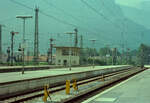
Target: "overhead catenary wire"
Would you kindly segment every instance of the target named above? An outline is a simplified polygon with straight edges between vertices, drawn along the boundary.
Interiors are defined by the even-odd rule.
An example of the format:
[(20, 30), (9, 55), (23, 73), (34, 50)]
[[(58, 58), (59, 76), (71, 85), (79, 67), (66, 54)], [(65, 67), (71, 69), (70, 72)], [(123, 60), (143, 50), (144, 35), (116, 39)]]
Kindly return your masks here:
[(26, 5), (21, 3), (14, 0), (8, 0), (14, 3), (22, 6), (31, 10), (35, 10), (34, 9)]
[(121, 30), (120, 26), (119, 26), (114, 23), (108, 18), (100, 12), (97, 10), (92, 6), (90, 4), (83, 0), (80, 1), (87, 6), (89, 8), (96, 13), (106, 21), (110, 23), (116, 27), (118, 28), (116, 29), (120, 28)]
[[(113, 10), (109, 9), (110, 10), (110, 12), (113, 11), (113, 14), (116, 15), (118, 17), (118, 20), (120, 18), (120, 20), (123, 20), (119, 22), (122, 23), (124, 22), (124, 18), (120, 18), (120, 16), (119, 16), (117, 11), (120, 10), (115, 7), (114, 7), (114, 5), (112, 4), (113, 2), (107, 2), (107, 4), (109, 4), (109, 6), (111, 6), (112, 8), (115, 8)], [(104, 1), (102, 0), (103, 3)], [(109, 8), (108, 6), (107, 8)], [(119, 24), (122, 25), (122, 24)], [(107, 1), (107, 0), (106, 0)], [(105, 5), (106, 6), (106, 5)], [(116, 12), (115, 11), (116, 11)], [(122, 29), (123, 29), (123, 28)]]
[[(64, 24), (69, 25), (75, 27), (77, 27), (75, 25), (67, 22), (63, 20), (61, 20), (54, 16), (46, 13), (40, 10), (39, 13), (40, 13), (55, 20)], [(18, 2), (14, 0), (9, 0), (12, 2), (19, 5), (31, 10), (35, 10), (34, 9), (22, 3)]]
[(108, 12), (109, 13), (115, 16), (115, 18), (118, 14), (117, 15), (114, 11), (113, 13), (113, 10), (109, 9), (111, 8), (109, 7), (105, 4), (106, 3), (104, 2), (108, 3), (106, 2), (108, 0), (103, 1), (105, 0), (101, 0), (99, 1), (101, 2), (103, 6)]
[[(55, 5), (51, 3), (46, 0), (41, 0), (43, 1), (51, 7), (51, 6), (60, 11), (64, 13), (64, 14), (69, 16), (75, 20), (81, 23), (82, 22), (83, 23), (83, 21), (78, 18), (77, 18), (71, 14), (67, 12), (61, 8), (59, 8)], [(83, 28), (83, 27), (80, 26), (80, 28)], [(85, 29), (85, 26), (84, 29), (87, 30), (89, 29)], [(86, 23), (83, 24), (87, 25)], [(102, 29), (101, 32), (103, 32)], [(79, 26), (78, 25), (78, 27), (79, 27)], [(95, 28), (94, 27), (94, 29), (95, 29)], [(108, 32), (108, 31), (107, 30), (107, 32)]]
[[(80, 28), (87, 31), (88, 30), (91, 34), (101, 34), (94, 31), (96, 30), (90, 31), (89, 31), (90, 30), (85, 28), (85, 27), (78, 26), (74, 24), (66, 22), (65, 20), (58, 19), (58, 18), (52, 15), (46, 13), (40, 10), (39, 9), (39, 13), (41, 13), (41, 14), (46, 16), (50, 18), (56, 20), (54, 21), (60, 22), (67, 25), (77, 28)], [(12, 2), (25, 8), (32, 10), (34, 10), (34, 9), (22, 3), (18, 2), (14, 0), (9, 0)], [(112, 38), (107, 37), (107, 40), (109, 38), (111, 41), (111, 39)], [(98, 36), (102, 36), (104, 39), (104, 36), (100, 35)], [(106, 41), (102, 39), (100, 39), (103, 41)], [(106, 37), (105, 36), (105, 38), (106, 38)]]
[(41, 0), (44, 2), (48, 5), (49, 5), (50, 8), (51, 6), (58, 10), (62, 12), (66, 15), (72, 18), (77, 21), (82, 21), (80, 19), (74, 16), (70, 13), (66, 12), (64, 9), (60, 8), (55, 5), (51, 3), (50, 4), (50, 0), (49, 2), (46, 0)]
[(64, 24), (69, 25), (73, 27), (77, 27), (77, 26), (71, 23), (69, 23), (63, 20), (59, 19), (56, 17), (52, 15), (46, 13), (40, 10), (39, 9), (39, 13), (40, 13), (46, 16), (55, 20)]

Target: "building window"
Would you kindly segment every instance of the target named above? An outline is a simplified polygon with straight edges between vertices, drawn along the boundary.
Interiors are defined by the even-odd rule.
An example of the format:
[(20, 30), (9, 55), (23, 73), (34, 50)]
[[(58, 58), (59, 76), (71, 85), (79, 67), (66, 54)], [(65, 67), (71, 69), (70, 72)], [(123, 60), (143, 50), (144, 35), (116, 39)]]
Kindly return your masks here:
[(73, 61), (73, 64), (76, 65), (76, 61)]
[(64, 49), (63, 51), (62, 49), (62, 55), (67, 56), (65, 55), (69, 55), (69, 51)]
[(58, 60), (58, 63), (61, 63), (61, 60)]

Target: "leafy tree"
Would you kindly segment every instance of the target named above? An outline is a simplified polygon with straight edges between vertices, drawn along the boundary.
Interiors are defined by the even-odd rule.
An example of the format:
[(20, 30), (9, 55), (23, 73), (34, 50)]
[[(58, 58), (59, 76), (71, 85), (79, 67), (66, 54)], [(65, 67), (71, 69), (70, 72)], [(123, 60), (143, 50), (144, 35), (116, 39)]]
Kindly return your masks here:
[(141, 44), (139, 48), (137, 56), (138, 58), (138, 65), (139, 63), (142, 68), (144, 65), (145, 64), (149, 64), (150, 60), (149, 62), (150, 58), (150, 47), (144, 44)]
[(99, 53), (100, 56), (106, 56), (107, 54), (111, 55), (112, 54), (110, 48), (108, 47), (102, 47), (104, 48), (100, 48)]

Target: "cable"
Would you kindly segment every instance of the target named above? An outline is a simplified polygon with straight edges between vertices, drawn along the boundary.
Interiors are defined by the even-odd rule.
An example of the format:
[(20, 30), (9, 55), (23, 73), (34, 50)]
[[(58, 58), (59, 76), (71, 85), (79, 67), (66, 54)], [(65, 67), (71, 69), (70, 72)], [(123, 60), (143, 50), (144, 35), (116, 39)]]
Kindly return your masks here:
[(103, 7), (107, 9), (108, 12), (116, 16), (117, 15), (113, 12), (112, 11), (110, 8), (105, 5), (106, 4), (104, 3), (108, 0), (104, 0), (106, 1), (104, 2), (105, 1), (101, 0)]
[(59, 8), (55, 5), (51, 3), (46, 0), (41, 0), (43, 1), (48, 5), (51, 7), (52, 6), (56, 9), (62, 12), (66, 15), (67, 15), (77, 21), (81, 21), (81, 20), (75, 17), (71, 14), (66, 12), (64, 9), (60, 8)]
[(109, 21), (103, 14), (99, 12), (94, 8), (88, 4), (88, 3), (83, 0), (80, 1), (83, 3), (92, 10), (102, 17), (107, 21), (108, 20)]
[(14, 3), (22, 6), (31, 10), (35, 10), (34, 9), (28, 6), (21, 3), (14, 0), (8, 0)]
[[(39, 11), (40, 13), (50, 18), (52, 18), (59, 22), (61, 22), (61, 23), (69, 25), (76, 28), (81, 28), (83, 30), (88, 31), (86, 30), (90, 31), (89, 30), (80, 26), (75, 25), (61, 20), (55, 17), (45, 13), (43, 11)], [(99, 34), (95, 32), (95, 33), (92, 31), (93, 32), (89, 31), (93, 34)], [(101, 36), (102, 36), (102, 35), (101, 34)], [(104, 37), (103, 36), (103, 38), (104, 38)], [(105, 38), (106, 38), (106, 37), (105, 36)], [(108, 38), (107, 37), (107, 39), (108, 39)], [(111, 38), (110, 37), (110, 39), (111, 39)], [(102, 38), (102, 40), (103, 40), (103, 39)]]
[[(74, 20), (79, 21), (81, 22), (79, 23), (83, 22), (83, 21), (77, 18), (63, 10), (64, 9), (59, 8), (55, 5), (51, 3), (50, 3), (46, 0), (41, 0), (43, 1), (51, 7), (52, 6), (56, 8), (56, 9), (60, 11), (73, 18)], [(86, 25), (88, 24), (83, 23)], [(86, 30), (87, 30), (87, 29), (86, 28)]]
[[(114, 15), (117, 15), (119, 19), (121, 17), (118, 15), (118, 12), (117, 12), (119, 9), (116, 8), (116, 7), (115, 8), (113, 2), (110, 3), (110, 2), (107, 2), (107, 4), (110, 4), (112, 8), (114, 8), (115, 10), (111, 10), (109, 9), (110, 10), (110, 13), (112, 11), (114, 12)], [(125, 21), (120, 21), (120, 23)], [(116, 10), (116, 12), (114, 12)], [(107, 0), (106, 1), (107, 1)], [(119, 11), (120, 12), (120, 11)], [(122, 19), (123, 20), (123, 19)]]
[[(67, 22), (63, 20), (61, 20), (56, 17), (46, 13), (40, 10), (39, 13), (43, 14), (44, 15), (57, 21), (62, 23), (76, 28), (80, 28), (87, 31), (88, 30), (89, 32), (89, 29), (86, 29), (82, 27), (78, 26), (75, 25)], [(9, 0), (12, 2), (19, 5), (31, 10), (35, 10), (34, 9), (28, 6), (26, 6), (26, 5), (21, 3), (14, 0)], [(100, 33), (93, 32), (93, 31), (90, 33), (94, 34), (98, 34)], [(101, 40), (105, 41), (102, 39), (101, 39)], [(101, 34), (101, 36), (102, 36), (102, 35)], [(103, 36), (103, 38), (104, 38), (104, 37)], [(106, 37), (105, 36), (105, 38), (106, 38)], [(111, 38), (110, 37), (110, 39), (111, 39)]]
[(109, 19), (103, 15), (103, 14), (98, 11), (93, 7), (83, 0), (80, 1), (84, 4), (96, 13), (100, 16), (104, 18), (103, 19), (110, 22), (111, 24), (116, 25), (114, 26), (118, 28), (119, 27), (120, 29), (120, 26), (119, 26), (115, 24)]
[[(39, 12), (44, 15), (53, 19), (64, 24), (69, 25), (75, 27), (77, 27), (75, 25), (67, 22), (63, 20), (61, 20), (57, 18), (56, 17), (49, 14), (47, 14), (40, 10)], [(9, 0), (12, 2), (24, 7), (30, 9), (30, 10), (34, 10), (34, 9), (26, 5), (21, 3), (14, 0)]]
[(69, 23), (63, 20), (61, 20), (57, 18), (54, 16), (48, 14), (40, 10), (39, 11), (40, 13), (46, 16), (55, 20), (64, 24), (69, 25), (73, 27), (78, 27), (76, 25)]
[[(59, 19), (54, 16), (53, 16), (49, 14), (44, 13), (43, 11), (39, 11), (40, 13), (55, 20), (67, 25), (69, 25), (75, 27), (77, 27), (75, 25), (67, 22)], [(14, 0), (9, 0), (12, 2), (19, 5), (29, 9), (31, 10), (35, 10), (34, 9), (30, 7), (25, 5), (25, 4), (20, 3)]]

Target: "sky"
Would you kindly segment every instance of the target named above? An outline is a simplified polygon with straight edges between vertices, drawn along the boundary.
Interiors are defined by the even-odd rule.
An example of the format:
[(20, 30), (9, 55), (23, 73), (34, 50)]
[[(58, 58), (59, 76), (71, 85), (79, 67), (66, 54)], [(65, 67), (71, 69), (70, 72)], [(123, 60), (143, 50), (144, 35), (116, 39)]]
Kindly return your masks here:
[[(69, 40), (65, 40), (64, 37), (69, 39), (69, 36), (64, 34), (66, 32), (73, 32), (73, 29), (77, 26), (78, 26), (80, 34), (82, 34), (85, 38), (88, 34), (88, 39), (97, 39), (98, 32), (95, 31), (101, 31), (100, 37), (99, 39), (106, 44), (114, 42), (118, 43), (116, 42), (118, 41), (109, 41), (114, 37), (110, 35), (108, 36), (105, 34), (112, 31), (106, 30), (102, 27), (108, 26), (108, 25), (115, 29), (113, 30), (117, 32), (118, 32), (115, 26), (105, 20), (82, 3), (81, 0), (28, 0), (1, 0), (0, 7), (0, 13), (1, 11), (0, 20), (0, 24), (6, 25), (3, 28), (3, 47), (4, 47), (3, 51), (5, 52), (7, 47), (10, 45), (10, 31), (12, 30), (17, 31), (20, 33), (17, 35), (15, 35), (15, 49), (16, 51), (19, 45), (22, 41), (22, 20), (20, 19), (16, 19), (17, 14), (18, 15), (32, 15), (33, 19), (30, 19), (26, 20), (26, 37), (28, 44), (28, 49), (33, 50), (34, 33), (34, 10), (30, 10), (33, 8), (33, 9), (37, 6), (38, 6), (41, 12), (46, 13), (46, 15), (39, 13), (39, 30), (40, 46), (42, 50), (39, 51), (45, 51), (42, 53), (45, 53), (48, 48), (49, 42), (49, 38), (52, 37), (58, 38), (56, 42), (55, 40), (55, 44), (69, 44)], [(123, 5), (131, 7), (140, 9), (141, 8), (141, 4), (143, 0), (116, 0), (117, 5)], [(109, 10), (109, 6), (111, 6), (111, 4), (107, 2), (103, 5), (103, 1), (105, 0), (85, 0), (98, 10), (102, 12), (103, 12), (104, 5), (106, 5), (108, 9), (109, 12), (106, 13), (107, 16), (112, 10)], [(17, 4), (15, 1), (22, 3), (23, 5)], [(102, 20), (106, 22), (96, 22)], [(115, 15), (116, 12), (113, 12), (112, 15)]]

